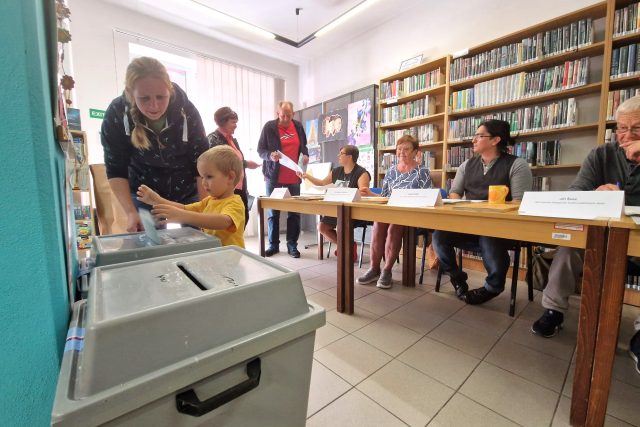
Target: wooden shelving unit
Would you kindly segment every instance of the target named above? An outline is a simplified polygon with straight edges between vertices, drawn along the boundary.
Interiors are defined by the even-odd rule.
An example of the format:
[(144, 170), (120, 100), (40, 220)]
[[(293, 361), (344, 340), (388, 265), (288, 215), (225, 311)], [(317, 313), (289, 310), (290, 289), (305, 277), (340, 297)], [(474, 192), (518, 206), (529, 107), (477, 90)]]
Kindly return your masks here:
[(87, 137), (85, 131), (71, 130), (70, 132), (75, 152), (75, 161), (73, 174), (71, 177), (71, 184), (73, 191), (73, 208), (76, 227), (76, 234), (77, 246), (79, 250), (89, 249), (92, 243), (92, 239), (95, 234), (95, 220), (92, 205), (92, 190), (88, 160)]

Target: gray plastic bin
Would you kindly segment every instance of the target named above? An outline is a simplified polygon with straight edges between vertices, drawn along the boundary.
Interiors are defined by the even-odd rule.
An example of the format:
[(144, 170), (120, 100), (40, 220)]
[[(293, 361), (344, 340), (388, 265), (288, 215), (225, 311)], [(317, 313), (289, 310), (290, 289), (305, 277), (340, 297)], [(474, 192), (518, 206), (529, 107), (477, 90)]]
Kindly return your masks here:
[(155, 244), (148, 238), (144, 232), (98, 236), (94, 236), (91, 253), (95, 266), (100, 266), (181, 253), (219, 247), (221, 246), (220, 240), (216, 237), (190, 227), (182, 227), (184, 228), (156, 230), (163, 244)]
[(228, 246), (215, 249), (99, 267), (93, 271), (88, 300), (76, 302), (63, 358), (52, 416), (52, 424), (58, 426), (96, 425), (175, 426), (215, 425), (226, 426), (303, 426), (305, 422), (315, 333), (325, 322), (324, 309), (306, 301), (299, 274), (237, 247)]

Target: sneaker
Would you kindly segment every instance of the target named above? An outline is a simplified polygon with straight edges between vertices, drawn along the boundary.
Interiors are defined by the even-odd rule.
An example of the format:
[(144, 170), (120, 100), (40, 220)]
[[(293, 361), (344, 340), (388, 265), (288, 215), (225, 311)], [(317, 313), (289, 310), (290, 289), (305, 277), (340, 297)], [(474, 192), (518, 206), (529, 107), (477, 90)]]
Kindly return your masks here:
[(564, 317), (563, 313), (555, 310), (547, 309), (539, 319), (532, 324), (531, 331), (535, 334), (547, 338), (555, 336), (562, 327)]
[(640, 374), (640, 331), (637, 331), (630, 341), (629, 349), (629, 353), (631, 357), (635, 363), (635, 368), (637, 373)]
[(450, 275), (450, 279), (451, 283), (455, 290), (458, 298), (464, 300), (464, 296), (468, 293), (468, 285), (466, 281), (467, 277), (468, 277), (466, 273), (462, 272), (455, 276)]
[(280, 252), (278, 247), (272, 247), (274, 246), (270, 247), (265, 251), (265, 255), (266, 257), (270, 257)]
[(376, 271), (372, 269), (370, 269), (365, 272), (366, 273), (358, 278), (357, 279), (357, 283), (362, 285), (371, 283), (375, 281), (377, 281), (380, 276), (380, 271)]
[(300, 258), (301, 255), (297, 248), (292, 246), (290, 247), (288, 247), (288, 253), (291, 257), (296, 258)]
[(387, 270), (382, 270), (381, 274), (377, 282), (377, 287), (383, 289), (388, 289), (392, 287), (392, 272)]
[(477, 305), (482, 304), (494, 298), (500, 294), (498, 293), (494, 293), (489, 291), (484, 287), (474, 289), (468, 292), (462, 298), (467, 304), (472, 305)]

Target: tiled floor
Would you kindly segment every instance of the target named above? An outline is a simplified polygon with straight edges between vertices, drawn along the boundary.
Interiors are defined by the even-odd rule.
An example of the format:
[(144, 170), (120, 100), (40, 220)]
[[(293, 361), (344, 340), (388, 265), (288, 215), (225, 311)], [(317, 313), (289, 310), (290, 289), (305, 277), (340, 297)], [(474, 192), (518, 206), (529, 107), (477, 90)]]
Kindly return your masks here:
[[(393, 289), (381, 290), (372, 285), (355, 285), (355, 314), (351, 316), (336, 313), (336, 257), (321, 261), (316, 258), (316, 246), (304, 250), (304, 242), (315, 242), (314, 233), (303, 233), (300, 240), (301, 259), (292, 259), (285, 252), (274, 256), (272, 260), (300, 272), (307, 298), (326, 309), (327, 324), (317, 331), (308, 409), (307, 427), (384, 426), (568, 426), (579, 301), (578, 297), (572, 298), (570, 311), (560, 334), (550, 340), (537, 337), (530, 332), (531, 323), (541, 315), (540, 296), (537, 292), (533, 303), (527, 301), (525, 284), (519, 287), (515, 318), (508, 317), (508, 292), (481, 306), (468, 306), (456, 299), (447, 278), (440, 293), (434, 291), (435, 273), (425, 272), (425, 284), (410, 288), (402, 288), (400, 265), (393, 269), (394, 282)], [(605, 426), (640, 426), (640, 379), (627, 352), (633, 321), (640, 311), (637, 307), (625, 306)], [(470, 272), (471, 288), (482, 285), (483, 275)], [(257, 238), (248, 238), (247, 249), (257, 252)], [(366, 253), (362, 271), (356, 267), (356, 277), (369, 266)]]

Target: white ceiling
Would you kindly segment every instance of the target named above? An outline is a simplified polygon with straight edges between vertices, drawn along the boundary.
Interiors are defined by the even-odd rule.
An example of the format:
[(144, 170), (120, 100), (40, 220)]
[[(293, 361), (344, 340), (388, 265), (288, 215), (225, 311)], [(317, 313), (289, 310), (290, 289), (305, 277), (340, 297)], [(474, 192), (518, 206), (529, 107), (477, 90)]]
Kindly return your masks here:
[[(191, 0), (103, 0), (124, 8), (128, 8), (178, 26), (251, 50), (286, 61), (299, 64), (320, 56), (346, 41), (364, 34), (391, 19), (397, 14), (421, 0), (377, 0), (355, 17), (324, 35), (313, 40), (299, 48), (293, 47), (276, 40), (268, 40), (207, 14), (207, 9)], [(225, 14), (238, 18), (268, 31), (298, 42), (359, 4), (361, 0), (197, 0), (202, 3)], [(300, 13), (296, 17), (296, 8), (301, 8)]]

